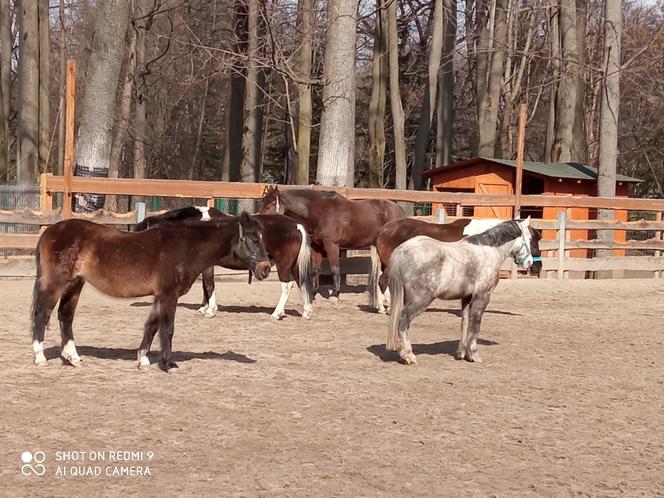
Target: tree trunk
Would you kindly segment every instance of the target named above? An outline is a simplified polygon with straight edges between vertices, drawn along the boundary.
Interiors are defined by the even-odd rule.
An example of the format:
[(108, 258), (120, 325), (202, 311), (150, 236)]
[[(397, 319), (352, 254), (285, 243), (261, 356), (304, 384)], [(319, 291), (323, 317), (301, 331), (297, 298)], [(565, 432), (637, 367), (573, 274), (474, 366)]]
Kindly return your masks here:
[(483, 107), (487, 89), (490, 40), (489, 27), (489, 0), (476, 0), (476, 30), (477, 34), (475, 50), (476, 66), (476, 98), (477, 114), (478, 124), (481, 120), (484, 112)]
[[(600, 141), (598, 179), (598, 195), (602, 197), (614, 197), (616, 192), (616, 178), (618, 147), (618, 131), (620, 95), (619, 90), (622, 23), (622, 0), (606, 0), (605, 7), (604, 34), (602, 100), (600, 114)], [(610, 210), (598, 210), (598, 219), (613, 219), (614, 213)], [(604, 240), (613, 240), (613, 233), (608, 230), (598, 231), (598, 238)], [(601, 255), (610, 255), (612, 251), (599, 251)]]
[(507, 37), (507, 16), (508, 0), (496, 0), (495, 13), (493, 46), (490, 61), (488, 65), (489, 70), (487, 86), (480, 112), (479, 129), (479, 141), (478, 156), (494, 157), (495, 151), (500, 93), (504, 67)]
[(22, 0), (17, 4), (20, 30), (19, 59), (19, 88), (17, 158), (17, 183), (22, 184), (36, 184), (39, 174), (39, 102), (40, 98), (39, 85), (39, 4), (33, 0)]
[(51, 136), (50, 129), (50, 109), (49, 98), (50, 90), (49, 86), (50, 78), (50, 37), (49, 14), (49, 0), (39, 0), (39, 18), (38, 22), (39, 36), (39, 165), (39, 172), (47, 172), (50, 153)]
[[(297, 167), (295, 183), (301, 185), (309, 185), (309, 180), (312, 114), (312, 102), (311, 85), (300, 81), (297, 85), (298, 89), (297, 152)], [(312, 56), (314, 5), (313, 0), (298, 0), (298, 24), (300, 36), (300, 46), (296, 57), (297, 65), (296, 73), (301, 80), (307, 80), (311, 79)]]
[[(120, 99), (120, 108), (113, 132), (108, 177), (118, 179), (122, 157), (122, 153), (129, 128), (136, 62), (136, 31), (133, 26), (130, 26), (127, 33), (129, 40), (125, 65), (125, 76)], [(105, 209), (112, 211), (116, 211), (118, 206), (116, 196), (110, 195), (106, 197), (105, 205)]]
[(574, 120), (572, 146), (572, 157), (574, 161), (578, 161), (585, 164), (588, 160), (588, 145), (585, 115), (585, 95), (586, 87), (584, 73), (585, 73), (586, 31), (587, 0), (576, 0), (576, 37), (578, 58), (577, 59), (577, 70), (575, 76), (575, 95)]
[(387, 51), (386, 14), (383, 2), (379, 1), (375, 18), (374, 43), (372, 57), (372, 87), (369, 106), (368, 127), (370, 141), (369, 158), (369, 188), (384, 188), (384, 159), (386, 143), (385, 130), (385, 123), (387, 80), (387, 63), (385, 55)]
[(416, 135), (414, 157), (410, 180), (413, 189), (420, 190), (426, 185), (422, 174), (426, 167), (427, 152), (430, 140), (430, 134), (432, 122), (436, 105), (438, 85), (438, 76), (440, 68), (443, 42), (443, 0), (434, 0), (433, 23), (430, 51), (428, 61), (428, 75)]
[(557, 10), (554, 5), (550, 17), (549, 36), (551, 47), (551, 60), (552, 82), (550, 88), (549, 107), (544, 149), (544, 158), (545, 162), (552, 162), (553, 147), (555, 136), (556, 124), (555, 126), (556, 116), (555, 107), (558, 85), (558, 79), (560, 64), (560, 46), (558, 32), (558, 15)]
[[(147, 96), (145, 58), (145, 38), (147, 26), (144, 19), (135, 21), (136, 37), (136, 55), (134, 81), (135, 89), (134, 123), (133, 130), (134, 145), (133, 154), (134, 163), (133, 172), (133, 178), (138, 179), (142, 179), (146, 178), (147, 168), (146, 153), (146, 100)], [(146, 0), (139, 0), (136, 5), (136, 17), (141, 18), (146, 14), (147, 8)], [(132, 199), (133, 209), (136, 203), (145, 201), (145, 196), (134, 196)]]
[[(231, 68), (230, 87), (226, 112), (226, 140), (222, 168), (222, 181), (241, 181), (240, 166), (242, 159), (242, 136), (244, 123), (243, 108), (245, 96), (245, 64), (235, 60)], [(241, 55), (247, 51), (247, 3), (243, 0), (235, 0), (233, 30), (235, 37), (234, 52)]]
[[(262, 87), (260, 77), (259, 60), (260, 56), (259, 33), (260, 13), (259, 0), (248, 0), (248, 34), (246, 86), (244, 104), (244, 121), (242, 145), (241, 182), (255, 183), (259, 181), (261, 168), (262, 108)], [(244, 200), (240, 203), (242, 209), (253, 212), (254, 200)]]
[(455, 0), (444, 0), (444, 23), (443, 46), (441, 65), (438, 77), (437, 129), (436, 134), (436, 166), (441, 166), (450, 163), (452, 151), (452, 140), (454, 132), (454, 55), (456, 47), (457, 25), (457, 4)]
[(573, 129), (575, 116), (578, 63), (576, 15), (576, 0), (560, 0), (559, 31), (561, 54), (560, 76), (556, 102), (556, 119), (554, 147), (552, 157), (553, 161), (560, 162), (567, 162), (577, 158), (572, 158)]
[(397, 6), (396, 1), (390, 1), (387, 11), (388, 23), (389, 63), (389, 81), (390, 99), (393, 127), (395, 158), (395, 189), (406, 189), (407, 185), (407, 169), (405, 148), (404, 121), (405, 121), (400, 92), (399, 75), (398, 33), (397, 30)]
[(59, 87), (60, 93), (59, 106), (58, 129), (58, 175), (63, 175), (64, 171), (65, 143), (65, 103), (66, 81), (66, 58), (67, 60), (66, 45), (65, 14), (65, 7), (64, 0), (59, 0), (59, 22), (60, 26), (59, 39)]
[[(125, 0), (105, 0), (97, 9), (95, 21), (95, 32), (89, 64), (85, 79), (86, 84), (80, 110), (80, 124), (76, 147), (76, 174), (80, 176), (108, 176), (113, 123), (116, 103), (116, 94), (124, 53), (124, 42), (129, 20), (129, 3)], [(76, 211), (90, 211), (102, 208), (104, 201), (103, 196), (87, 194), (77, 194), (75, 205)]]
[(0, 0), (0, 108), (0, 150), (0, 181), (8, 181), (9, 177), (9, 150), (10, 138), (9, 134), (10, 98), (11, 64), (12, 38), (11, 37), (11, 23), (10, 0)]
[(321, 120), (317, 170), (317, 180), (321, 185), (330, 186), (353, 185), (354, 165), (355, 115), (355, 75), (357, 2), (353, 0), (330, 0), (328, 4), (328, 15), (323, 72), (327, 83), (322, 90), (323, 110)]

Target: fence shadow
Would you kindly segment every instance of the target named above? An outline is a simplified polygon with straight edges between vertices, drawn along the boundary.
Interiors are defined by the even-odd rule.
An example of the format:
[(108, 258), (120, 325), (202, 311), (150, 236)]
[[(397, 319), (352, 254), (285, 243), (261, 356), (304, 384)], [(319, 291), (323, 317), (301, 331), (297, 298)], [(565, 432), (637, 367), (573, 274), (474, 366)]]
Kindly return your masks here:
[[(257, 360), (240, 353), (236, 353), (232, 351), (221, 353), (211, 351), (201, 352), (193, 352), (173, 351), (173, 359), (177, 362), (184, 362), (196, 359), (236, 361), (242, 363), (256, 363)], [(87, 356), (101, 359), (124, 360), (137, 361), (137, 349), (82, 346), (77, 346), (77, 350), (80, 356), (84, 357)], [(48, 360), (57, 359), (60, 355), (60, 348), (56, 347), (45, 348), (44, 354)], [(157, 350), (149, 353), (148, 357), (153, 363), (158, 361), (159, 354)]]
[[(413, 353), (416, 355), (437, 355), (444, 354), (454, 357), (457, 349), (458, 340), (451, 340), (428, 344), (412, 344)], [(386, 350), (384, 343), (370, 346), (366, 349), (371, 353), (380, 359), (384, 362), (396, 362), (399, 358), (397, 352)], [(497, 345), (498, 343), (492, 340), (478, 339), (478, 345), (488, 346)]]

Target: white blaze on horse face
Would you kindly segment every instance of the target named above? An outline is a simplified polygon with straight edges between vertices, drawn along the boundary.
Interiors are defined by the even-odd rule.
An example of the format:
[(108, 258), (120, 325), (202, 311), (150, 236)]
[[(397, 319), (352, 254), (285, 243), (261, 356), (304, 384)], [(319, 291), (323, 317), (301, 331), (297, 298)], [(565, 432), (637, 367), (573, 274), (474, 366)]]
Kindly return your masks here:
[(464, 227), (463, 234), (465, 236), (474, 235), (482, 233), (489, 229), (494, 227), (503, 222), (505, 220), (495, 219), (472, 219), (469, 224)]
[(201, 221), (207, 221), (211, 220), (211, 217), (209, 213), (210, 208), (206, 207), (196, 206), (196, 210), (197, 209), (201, 212), (202, 216), (201, 217)]

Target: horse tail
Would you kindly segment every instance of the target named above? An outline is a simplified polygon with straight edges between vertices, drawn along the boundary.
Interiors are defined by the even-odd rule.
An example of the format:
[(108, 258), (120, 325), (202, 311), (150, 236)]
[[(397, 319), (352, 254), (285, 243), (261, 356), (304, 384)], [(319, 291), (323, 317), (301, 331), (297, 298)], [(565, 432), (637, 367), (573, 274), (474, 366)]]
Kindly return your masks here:
[(297, 262), (298, 273), (299, 279), (298, 284), (304, 297), (305, 308), (311, 309), (313, 297), (313, 277), (311, 261), (311, 248), (308, 235), (303, 225), (297, 223), (297, 228), (301, 235), (301, 242), (300, 249), (298, 253)]
[(390, 270), (388, 283), (391, 301), (391, 307), (387, 341), (386, 342), (386, 350), (397, 351), (400, 346), (398, 334), (401, 314), (404, 307), (404, 283), (403, 274), (404, 270), (401, 258), (398, 257), (399, 252), (395, 251), (390, 259)]
[(374, 309), (378, 309), (378, 293), (380, 292), (378, 283), (381, 270), (381, 260), (376, 246), (371, 244), (371, 268), (368, 283), (369, 305)]
[(33, 288), (32, 304), (30, 313), (31, 317), (31, 328), (33, 335), (33, 340), (37, 339), (35, 336), (37, 329), (38, 322), (43, 315), (43, 301), (40, 290), (41, 286), (42, 272), (40, 253), (40, 247), (42, 238), (40, 237), (35, 250), (36, 276)]

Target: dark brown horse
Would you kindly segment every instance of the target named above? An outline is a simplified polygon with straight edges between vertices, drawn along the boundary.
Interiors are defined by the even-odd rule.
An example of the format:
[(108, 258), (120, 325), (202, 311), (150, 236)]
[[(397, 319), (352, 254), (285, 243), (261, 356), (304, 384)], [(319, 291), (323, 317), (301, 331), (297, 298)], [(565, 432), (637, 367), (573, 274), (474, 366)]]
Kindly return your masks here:
[[(456, 242), (465, 236), (479, 234), (499, 224), (504, 220), (494, 219), (459, 219), (446, 224), (431, 223), (411, 218), (403, 218), (386, 224), (379, 231), (371, 247), (371, 256), (372, 266), (368, 284), (369, 294), (369, 305), (381, 313), (385, 313), (385, 299), (384, 294), (387, 287), (389, 275), (389, 261), (393, 251), (404, 242), (417, 236), (424, 235), (442, 242)], [(535, 261), (528, 271), (534, 275), (539, 275), (542, 265), (538, 243), (541, 238), (541, 233), (532, 229), (533, 234), (531, 250)]]
[(362, 249), (370, 246), (382, 226), (393, 220), (405, 217), (403, 210), (394, 202), (385, 200), (349, 200), (337, 193), (317, 190), (289, 190), (281, 191), (276, 187), (269, 187), (262, 199), (261, 214), (274, 213), (284, 214), (304, 225), (312, 240), (312, 256), (314, 260), (314, 271), (316, 275), (316, 287), (323, 254), (327, 255), (334, 280), (334, 287), (331, 298), (339, 298), (341, 279), (339, 261), (339, 248), (354, 249)]
[[(298, 283), (303, 296), (303, 318), (310, 319), (312, 314), (313, 286), (313, 279), (311, 271), (311, 250), (309, 241), (304, 227), (288, 217), (280, 215), (255, 215), (254, 218), (260, 221), (263, 227), (262, 234), (266, 250), (271, 261), (276, 267), (282, 290), (278, 304), (271, 316), (277, 320), (285, 316), (284, 309), (294, 281)], [(152, 226), (165, 223), (196, 219), (201, 221), (222, 219), (230, 217), (214, 208), (192, 206), (170, 211), (157, 216), (148, 217), (136, 226), (137, 231), (144, 230)], [(213, 317), (217, 310), (215, 295), (214, 267), (210, 266), (202, 272), (203, 288), (203, 302), (199, 312), (209, 317)], [(247, 266), (238, 266), (235, 261), (227, 258), (214, 264), (232, 269), (247, 269)]]
[(126, 298), (154, 295), (154, 305), (144, 327), (144, 335), (138, 351), (139, 367), (149, 365), (148, 354), (154, 335), (159, 332), (161, 347), (159, 366), (166, 371), (176, 368), (171, 351), (176, 307), (179, 297), (186, 293), (202, 270), (224, 258), (230, 258), (252, 269), (258, 280), (269, 276), (270, 265), (261, 236), (261, 223), (244, 212), (240, 217), (204, 223), (199, 222), (166, 225), (138, 233), (129, 233), (84, 220), (77, 219), (61, 221), (45, 230), (36, 247), (37, 276), (34, 287), (31, 314), (35, 365), (47, 363), (43, 351), (44, 332), (52, 311), (59, 299), (58, 315), (62, 341), (62, 359), (75, 367), (81, 362), (75, 346), (72, 325), (77, 304), (83, 285), (88, 282), (100, 291), (110, 296)]

